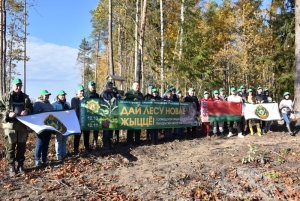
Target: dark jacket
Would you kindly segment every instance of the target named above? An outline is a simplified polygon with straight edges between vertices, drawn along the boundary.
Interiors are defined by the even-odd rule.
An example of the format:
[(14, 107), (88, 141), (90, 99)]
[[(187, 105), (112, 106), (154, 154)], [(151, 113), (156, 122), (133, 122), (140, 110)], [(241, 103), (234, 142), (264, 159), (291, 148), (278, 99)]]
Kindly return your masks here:
[(104, 99), (105, 100), (109, 101), (114, 98), (116, 99), (117, 98), (117, 94), (114, 92), (110, 90), (104, 90), (100, 95), (100, 102), (101, 104), (105, 103)]
[(144, 100), (144, 98), (142, 93), (138, 91), (137, 92), (133, 90), (129, 90), (125, 95), (124, 100), (127, 100), (132, 101), (136, 98), (140, 101)]
[(200, 109), (200, 105), (197, 97), (195, 96), (191, 96), (189, 95), (184, 98), (184, 102), (188, 102), (195, 103), (196, 109), (199, 113)]
[(173, 102), (174, 100), (173, 96), (172, 95), (169, 99), (166, 95), (162, 100), (164, 101), (168, 101)]
[(73, 97), (71, 100), (71, 108), (74, 109), (75, 109), (76, 114), (79, 120), (80, 114), (80, 98), (76, 97)]
[(99, 94), (98, 93), (97, 94), (95, 90), (95, 92), (91, 92), (90, 90), (87, 90), (84, 95), (85, 98), (99, 98)]
[(144, 97), (144, 100), (148, 101), (146, 100), (151, 100), (153, 96), (151, 94), (147, 93)]
[(156, 96), (155, 98), (153, 95), (151, 100), (154, 101), (161, 101), (163, 99), (159, 96)]

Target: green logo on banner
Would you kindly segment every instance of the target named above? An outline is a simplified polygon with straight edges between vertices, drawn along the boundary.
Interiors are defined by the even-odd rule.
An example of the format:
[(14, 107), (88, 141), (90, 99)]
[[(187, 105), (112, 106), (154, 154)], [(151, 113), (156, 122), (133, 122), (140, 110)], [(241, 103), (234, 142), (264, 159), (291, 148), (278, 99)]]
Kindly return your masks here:
[(51, 114), (49, 116), (45, 118), (44, 123), (44, 125), (52, 126), (53, 127), (61, 133), (64, 134), (67, 130), (67, 129), (61, 121), (56, 117)]
[(264, 106), (260, 105), (255, 109), (255, 113), (259, 118), (263, 119), (267, 119), (269, 115), (269, 112), (268, 111)]

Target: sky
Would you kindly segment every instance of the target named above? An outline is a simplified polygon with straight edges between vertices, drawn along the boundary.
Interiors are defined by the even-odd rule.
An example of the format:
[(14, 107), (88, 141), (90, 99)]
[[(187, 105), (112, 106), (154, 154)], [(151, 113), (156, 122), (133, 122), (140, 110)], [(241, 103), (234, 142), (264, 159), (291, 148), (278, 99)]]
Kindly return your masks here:
[[(76, 61), (79, 45), (84, 37), (88, 38), (92, 30), (90, 21), (91, 17), (90, 11), (94, 9), (100, 0), (27, 0), (28, 4), (35, 5), (28, 8), (28, 17), (27, 21), (29, 25), (27, 28), (28, 37), (27, 42), (27, 55), (30, 59), (26, 64), (26, 92), (34, 101), (39, 95), (41, 90), (46, 89), (51, 93), (50, 100), (54, 99), (58, 91), (62, 89), (67, 93), (67, 101), (70, 102), (71, 98), (75, 96), (77, 86), (81, 83), (79, 71)], [(23, 62), (19, 62), (16, 70), (22, 74), (16, 77), (23, 79)]]
[[(81, 83), (79, 71), (76, 61), (79, 45), (84, 37), (88, 38), (92, 30), (90, 21), (91, 17), (90, 11), (94, 9), (100, 0), (27, 0), (27, 3), (33, 5), (28, 8), (28, 17), (27, 21), (29, 25), (27, 28), (28, 37), (27, 42), (27, 55), (30, 59), (26, 64), (26, 93), (34, 100), (38, 97), (41, 90), (46, 89), (53, 95), (49, 99), (54, 99), (58, 91), (62, 89), (67, 93), (67, 101), (70, 102), (71, 98), (75, 96), (77, 86)], [(17, 71), (22, 74), (16, 77), (23, 79), (23, 62), (17, 63)], [(264, 0), (263, 5), (270, 5), (270, 0)], [(223, 0), (217, 0), (219, 4)]]

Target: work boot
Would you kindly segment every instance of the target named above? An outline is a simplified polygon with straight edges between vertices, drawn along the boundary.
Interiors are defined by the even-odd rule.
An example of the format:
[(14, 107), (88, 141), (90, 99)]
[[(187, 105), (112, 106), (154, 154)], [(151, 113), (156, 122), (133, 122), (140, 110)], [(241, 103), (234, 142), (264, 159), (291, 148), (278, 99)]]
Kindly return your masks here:
[(294, 135), (292, 131), (291, 130), (290, 125), (287, 125), (287, 128), (290, 135), (293, 136)]
[(258, 136), (261, 136), (261, 130), (258, 126), (257, 128), (257, 132)]
[(10, 163), (12, 164), (9, 164), (9, 175), (10, 177), (14, 177), (16, 172), (15, 168), (15, 164), (14, 163)]
[(251, 128), (249, 125), (250, 134), (253, 135), (254, 134), (252, 125)]
[(17, 171), (22, 175), (26, 174), (25, 173), (24, 168), (24, 162), (23, 161), (19, 161), (17, 167)]

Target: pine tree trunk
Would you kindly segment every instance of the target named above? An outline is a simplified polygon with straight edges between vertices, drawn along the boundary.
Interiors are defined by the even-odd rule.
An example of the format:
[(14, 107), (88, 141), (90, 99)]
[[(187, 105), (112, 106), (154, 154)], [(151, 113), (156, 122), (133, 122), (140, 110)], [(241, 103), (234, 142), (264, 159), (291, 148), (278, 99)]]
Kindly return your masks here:
[[(294, 108), (295, 110), (299, 110), (300, 108), (300, 95), (299, 90), (300, 92), (300, 1), (295, 1), (295, 42), (295, 70), (296, 68), (295, 77), (294, 89), (295, 99)], [(297, 118), (300, 118), (300, 113), (297, 113)]]
[(0, 92), (0, 96), (2, 96), (6, 91), (6, 4), (6, 0), (0, 0), (0, 40), (1, 38), (0, 47), (0, 69), (1, 67), (0, 76), (0, 85), (1, 83)]
[(160, 15), (161, 31), (161, 96), (163, 96), (164, 90), (164, 27), (163, 10), (163, 0), (160, 0)]
[(109, 0), (109, 12), (108, 29), (108, 38), (109, 54), (109, 58), (110, 74), (113, 75), (114, 75), (114, 69), (113, 56), (113, 52), (112, 35), (112, 0)]
[[(143, 59), (143, 53), (144, 41), (145, 29), (146, 23), (147, 5), (148, 0), (144, 0), (143, 5), (141, 17), (140, 37), (139, 40), (139, 52), (138, 50), (139, 57), (138, 55), (139, 63), (139, 71), (136, 72), (140, 72), (142, 68), (142, 90), (144, 93), (144, 76)], [(140, 73), (137, 75), (135, 76), (140, 77)]]
[(135, 63), (134, 76), (134, 81), (139, 82), (139, 76), (136, 75), (139, 74), (138, 69), (138, 54), (139, 56), (138, 51), (139, 51), (138, 48), (138, 25), (139, 17), (138, 19), (139, 7), (139, 0), (136, 0), (136, 11), (135, 28), (135, 55), (134, 59)]

